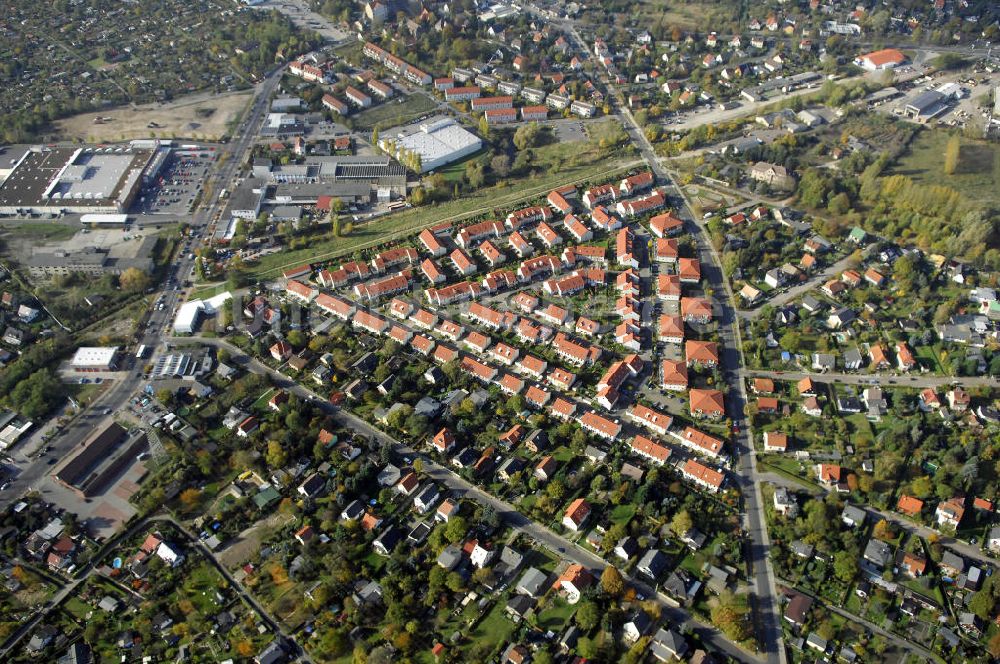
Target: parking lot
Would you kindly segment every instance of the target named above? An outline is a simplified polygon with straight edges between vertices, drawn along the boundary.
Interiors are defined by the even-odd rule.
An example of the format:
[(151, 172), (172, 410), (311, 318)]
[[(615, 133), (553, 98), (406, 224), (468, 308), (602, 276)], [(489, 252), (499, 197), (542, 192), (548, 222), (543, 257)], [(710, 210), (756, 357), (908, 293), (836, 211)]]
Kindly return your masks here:
[(203, 152), (174, 155), (161, 172), (155, 183), (144, 190), (140, 199), (137, 211), (148, 214), (181, 215), (189, 213), (207, 173), (209, 167), (215, 158), (215, 152), (206, 148)]
[(980, 105), (984, 96), (988, 97), (1000, 81), (1000, 75), (981, 72), (971, 73), (967, 71), (948, 73), (940, 73), (915, 79), (912, 87), (901, 97), (876, 106), (878, 111), (893, 114), (903, 119), (910, 119), (906, 116), (905, 107), (922, 93), (952, 83), (959, 85), (963, 91), (961, 99), (949, 99), (942, 110), (932, 118), (911, 119), (916, 122), (922, 121), (931, 125), (964, 128), (969, 124), (979, 127), (983, 126), (988, 115), (987, 109)]
[(284, 14), (299, 28), (313, 30), (317, 32), (326, 40), (330, 42), (338, 42), (350, 38), (350, 34), (324, 17), (310, 9), (309, 3), (304, 0), (272, 0), (251, 6), (256, 9), (266, 10), (275, 9)]

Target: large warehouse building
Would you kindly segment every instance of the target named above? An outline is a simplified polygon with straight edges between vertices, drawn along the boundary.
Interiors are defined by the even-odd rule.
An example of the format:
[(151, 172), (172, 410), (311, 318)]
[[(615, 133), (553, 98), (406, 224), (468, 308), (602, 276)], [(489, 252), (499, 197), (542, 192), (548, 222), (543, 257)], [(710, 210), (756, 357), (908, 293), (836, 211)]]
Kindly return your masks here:
[(482, 147), (482, 140), (451, 118), (436, 118), (417, 125), (411, 125), (387, 131), (386, 137), (379, 140), (379, 147), (398, 158), (406, 152), (415, 152), (421, 156), (421, 172), (431, 171), (479, 151)]
[(119, 147), (96, 148), (92, 147), (43, 147), (35, 146), (23, 154), (0, 186), (0, 215), (78, 213), (121, 213), (127, 211), (143, 185), (144, 173), (157, 167), (154, 150)]

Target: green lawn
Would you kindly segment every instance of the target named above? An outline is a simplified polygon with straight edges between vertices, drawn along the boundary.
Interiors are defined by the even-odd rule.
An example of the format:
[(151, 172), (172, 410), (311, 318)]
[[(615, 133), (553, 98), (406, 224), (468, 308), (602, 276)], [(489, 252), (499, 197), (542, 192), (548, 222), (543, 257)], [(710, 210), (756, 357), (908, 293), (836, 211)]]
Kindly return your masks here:
[(906, 152), (891, 171), (895, 174), (905, 175), (919, 185), (933, 185), (950, 187), (962, 193), (966, 200), (989, 204), (1000, 204), (1000, 146), (973, 139), (962, 138), (958, 168), (954, 174), (949, 175), (944, 172), (944, 157), (950, 134), (943, 130), (927, 129), (917, 135)]
[(212, 615), (219, 608), (216, 602), (215, 593), (223, 580), (215, 568), (210, 566), (207, 562), (203, 562), (188, 573), (182, 585), (183, 593), (203, 616)]
[(85, 620), (88, 614), (93, 610), (91, 606), (88, 605), (76, 597), (69, 597), (63, 606), (63, 608), (70, 614), (80, 620)]
[(552, 454), (553, 458), (563, 464), (569, 463), (574, 459), (575, 455), (569, 447), (561, 446), (553, 451)]
[(938, 355), (934, 346), (928, 346), (918, 346), (914, 349), (917, 359), (927, 366), (933, 371), (937, 373), (944, 373), (941, 367)]
[[(499, 644), (507, 642), (509, 636), (514, 630), (515, 624), (505, 616), (504, 609), (505, 603), (498, 601), (486, 616), (467, 636), (478, 643), (489, 643), (494, 649)], [(474, 606), (474, 603), (469, 605)]]
[(574, 606), (565, 601), (562, 597), (555, 596), (548, 604), (538, 615), (538, 626), (544, 630), (550, 630), (554, 632), (560, 632), (567, 621), (571, 617), (574, 612)]
[(268, 411), (268, 402), (275, 392), (275, 388), (269, 388), (263, 392), (259, 398), (251, 405), (251, 410), (266, 412)]
[(26, 238), (40, 242), (60, 241), (70, 239), (78, 230), (75, 226), (57, 222), (32, 222), (6, 222), (0, 225), (0, 235), (21, 238)]
[(620, 505), (611, 510), (609, 517), (610, 521), (615, 524), (626, 524), (634, 517), (636, 510), (636, 505), (629, 503)]
[(376, 127), (384, 129), (409, 123), (417, 118), (433, 111), (437, 106), (437, 101), (420, 92), (408, 96), (391, 99), (387, 102), (364, 111), (353, 117), (352, 121), (353, 127), (359, 130), (370, 130)]
[(467, 163), (471, 160), (477, 159), (485, 154), (486, 150), (484, 149), (472, 154), (465, 158), (447, 165), (435, 171), (440, 174), (449, 182), (461, 182), (465, 174)]

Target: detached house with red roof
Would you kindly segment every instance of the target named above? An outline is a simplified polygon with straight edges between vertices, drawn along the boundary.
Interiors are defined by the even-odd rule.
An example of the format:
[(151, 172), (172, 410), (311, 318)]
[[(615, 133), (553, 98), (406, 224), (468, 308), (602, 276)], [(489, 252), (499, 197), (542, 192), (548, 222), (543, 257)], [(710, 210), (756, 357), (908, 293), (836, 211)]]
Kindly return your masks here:
[(773, 431), (763, 433), (764, 452), (770, 452), (783, 453), (787, 451), (788, 443), (788, 439), (787, 434)]
[(450, 259), (457, 272), (463, 276), (468, 276), (475, 273), (478, 269), (474, 261), (460, 248), (456, 248), (450, 255)]
[(588, 210), (592, 210), (599, 204), (617, 200), (618, 189), (613, 184), (606, 184), (592, 187), (586, 190), (583, 195), (582, 200)]
[(901, 342), (896, 345), (896, 351), (898, 368), (902, 371), (909, 371), (916, 367), (917, 363), (912, 351), (906, 342)]
[(936, 520), (939, 526), (947, 526), (957, 529), (964, 516), (966, 497), (954, 497), (946, 501), (939, 503), (935, 511)]
[(675, 344), (680, 344), (684, 342), (685, 334), (683, 319), (679, 315), (671, 314), (662, 314), (659, 319), (658, 324), (658, 337), (660, 341)]
[(439, 257), (445, 254), (446, 250), (437, 237), (430, 229), (425, 229), (419, 234), (418, 239), (427, 251), (434, 257)]
[(685, 342), (685, 351), (686, 361), (688, 366), (696, 366), (710, 368), (717, 366), (719, 362), (718, 343), (696, 340), (689, 340)]
[(922, 511), (924, 506), (923, 501), (908, 495), (901, 495), (897, 502), (897, 511), (911, 517), (918, 517)]
[(420, 265), (421, 272), (428, 281), (432, 284), (438, 284), (446, 281), (446, 276), (435, 261), (430, 258), (426, 258)]
[(446, 454), (452, 451), (455, 447), (457, 443), (456, 439), (452, 431), (447, 428), (443, 428), (432, 438), (432, 447), (438, 452), (442, 454)]
[[(566, 595), (566, 601), (570, 604), (574, 604), (578, 602), (582, 596), (583, 592), (594, 584), (595, 580), (593, 575), (579, 564), (574, 563), (570, 565), (557, 580), (553, 587)], [(510, 664), (517, 664), (513, 662)]]
[(649, 170), (641, 173), (624, 178), (620, 183), (619, 188), (620, 193), (624, 196), (633, 196), (652, 187), (654, 183), (654, 179), (653, 175)]
[(583, 498), (576, 498), (568, 507), (564, 514), (562, 524), (568, 529), (574, 531), (578, 531), (590, 516), (592, 509), (589, 503)]
[(619, 202), (616, 208), (620, 215), (630, 217), (648, 213), (663, 208), (666, 204), (666, 198), (661, 192), (656, 192), (642, 198)]
[(839, 465), (825, 464), (816, 464), (815, 469), (818, 481), (823, 485), (829, 487), (839, 484), (842, 480), (842, 469)]
[(269, 350), (272, 357), (275, 361), (282, 362), (287, 361), (289, 357), (291, 357), (293, 350), (290, 344), (283, 340), (281, 340), (272, 345)]
[(594, 411), (590, 411), (580, 416), (579, 421), (582, 428), (599, 437), (612, 441), (616, 440), (620, 434), (621, 430), (621, 425), (616, 421), (599, 414)]

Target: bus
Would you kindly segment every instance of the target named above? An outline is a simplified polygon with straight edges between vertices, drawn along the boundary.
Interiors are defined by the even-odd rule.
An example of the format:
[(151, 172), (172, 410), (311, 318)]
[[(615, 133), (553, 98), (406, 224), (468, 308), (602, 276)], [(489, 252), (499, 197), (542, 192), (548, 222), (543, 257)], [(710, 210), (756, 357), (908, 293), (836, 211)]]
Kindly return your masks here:
[(147, 349), (147, 345), (141, 344), (138, 348), (135, 355), (136, 359), (141, 359), (145, 356)]

